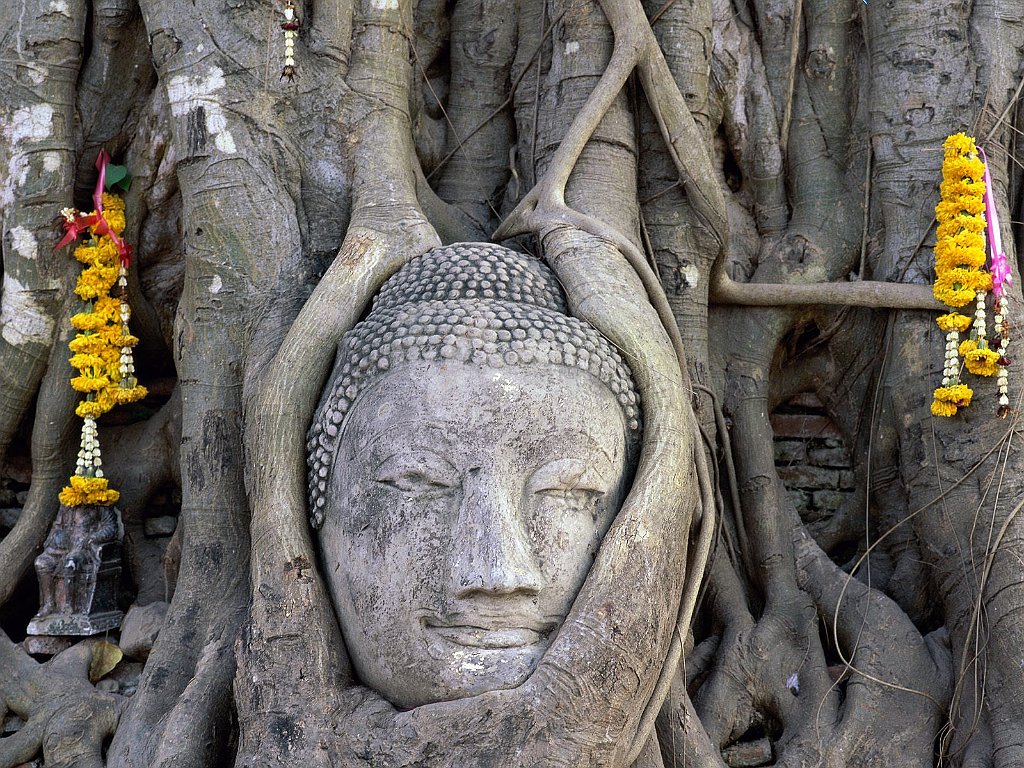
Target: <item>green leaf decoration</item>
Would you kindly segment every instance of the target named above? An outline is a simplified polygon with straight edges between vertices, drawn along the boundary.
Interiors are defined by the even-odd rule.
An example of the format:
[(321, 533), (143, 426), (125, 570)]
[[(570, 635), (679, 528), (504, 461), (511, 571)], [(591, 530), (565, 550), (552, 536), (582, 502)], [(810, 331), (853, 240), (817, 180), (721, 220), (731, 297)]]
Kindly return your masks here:
[(118, 188), (125, 193), (130, 189), (132, 178), (125, 166), (121, 165), (108, 164), (106, 168), (105, 185), (108, 191)]

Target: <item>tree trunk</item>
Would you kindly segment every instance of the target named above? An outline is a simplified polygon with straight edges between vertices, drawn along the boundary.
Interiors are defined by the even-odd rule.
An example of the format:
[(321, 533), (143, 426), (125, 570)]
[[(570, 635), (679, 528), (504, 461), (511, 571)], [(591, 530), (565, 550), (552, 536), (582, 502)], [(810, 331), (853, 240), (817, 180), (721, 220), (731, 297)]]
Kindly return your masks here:
[[(1015, 273), (1023, 155), (1018, 149), (1024, 32), (1017, 3), (908, 0), (583, 0), (336, 0), (296, 2), (295, 79), (286, 76), (285, 6), (280, 0), (26, 0), (0, 7), (0, 221), (4, 276), (0, 310), (0, 706), (0, 768), (42, 758), (46, 766), (285, 765), (812, 765), (1015, 766), (1024, 764), (1024, 670), (1021, 665), (1024, 537), (1024, 456), (1016, 443), (1021, 387), (1010, 364), (1008, 417), (998, 418), (996, 384), (978, 378), (971, 407), (946, 420), (928, 411), (944, 348), (930, 288), (944, 138), (964, 130), (985, 150), (1008, 257)], [(644, 409), (644, 461), (572, 614), (578, 637), (617, 626), (601, 612), (611, 605), (646, 613), (648, 635), (633, 615), (629, 639), (587, 655), (564, 641), (521, 687), (402, 712), (361, 684), (342, 639), (307, 518), (304, 441), (341, 336), (366, 314), (370, 298), (403, 263), (443, 243), (494, 241), (543, 257), (561, 280), (571, 309), (629, 356)], [(107, 470), (127, 531), (125, 607), (167, 599), (167, 615), (145, 664), (125, 660), (97, 688), (85, 670), (96, 643), (79, 643), (44, 664), (20, 645), (36, 604), (32, 567), (57, 512), (57, 494), (73, 466), (78, 427), (67, 347), (78, 266), (56, 245), (61, 208), (88, 209), (101, 147), (131, 171), (126, 237), (136, 251), (129, 281), (139, 376), (150, 398), (100, 423)], [(813, 393), (817, 414), (849, 452), (857, 488), (817, 520), (795, 506), (777, 457), (774, 413)], [(632, 679), (604, 674), (627, 658)], [(1010, 309), (1022, 305), (1019, 277), (1009, 289)]]

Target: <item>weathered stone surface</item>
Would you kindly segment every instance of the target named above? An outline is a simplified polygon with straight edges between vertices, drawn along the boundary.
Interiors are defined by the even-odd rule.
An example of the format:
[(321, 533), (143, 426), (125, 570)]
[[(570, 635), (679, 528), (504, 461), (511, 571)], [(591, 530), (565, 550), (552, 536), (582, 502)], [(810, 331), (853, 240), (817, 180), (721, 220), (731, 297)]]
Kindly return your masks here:
[(11, 529), (17, 522), (21, 514), (22, 510), (20, 507), (13, 507), (9, 508), (0, 508), (0, 527)]
[(147, 658), (163, 625), (168, 606), (167, 602), (155, 602), (144, 606), (133, 605), (125, 616), (121, 632), (120, 646), (126, 657), (143, 661)]
[(807, 460), (808, 454), (808, 446), (806, 441), (800, 440), (785, 440), (779, 439), (774, 442), (774, 459), (777, 464), (782, 464), (801, 463)]
[(824, 404), (816, 394), (809, 392), (803, 392), (795, 395), (788, 400), (786, 405), (792, 408), (813, 410), (814, 411), (824, 411)]
[(842, 491), (825, 489), (812, 492), (812, 503), (815, 509), (830, 512), (836, 511), (849, 496), (848, 493)]
[(814, 414), (772, 414), (770, 420), (774, 433), (781, 438), (800, 438), (805, 439), (833, 437), (838, 438), (840, 434), (835, 424), (825, 416)]
[(39, 583), (40, 607), (26, 630), (29, 635), (94, 635), (119, 627), (122, 615), (116, 603), (121, 571), (120, 525), (117, 510), (107, 506), (85, 505), (69, 507), (61, 505), (45, 542), (43, 550), (34, 563)]
[(147, 537), (160, 537), (171, 536), (175, 531), (177, 524), (177, 518), (173, 516), (160, 516), (146, 519), (144, 523), (144, 532)]
[[(327, 559), (346, 567), (327, 571), (351, 657), (362, 678), (397, 705), (409, 708), (519, 685), (532, 673), (580, 588), (599, 541), (621, 504), (628, 452), (623, 412), (613, 393), (590, 373), (561, 366), (492, 368), (422, 363), (397, 369), (364, 394), (348, 417), (329, 491), (320, 543)], [(399, 526), (371, 523), (389, 518), (403, 521)], [(439, 432), (447, 441), (424, 449)], [(584, 427), (590, 441), (574, 445)], [(379, 478), (369, 493), (367, 478)], [(412, 600), (400, 587), (406, 579)], [(494, 450), (511, 443), (516, 449)]]
[(787, 487), (793, 489), (834, 489), (840, 487), (840, 471), (835, 469), (803, 465), (788, 467), (779, 467), (778, 472), (780, 477)]
[(120, 611), (108, 611), (98, 614), (89, 614), (56, 613), (34, 617), (27, 630), (30, 635), (45, 636), (90, 636), (106, 632), (119, 626), (123, 615)]
[(787, 490), (787, 493), (798, 513), (804, 518), (806, 514), (811, 508), (811, 497), (808, 492), (799, 490)]
[(38, 636), (28, 635), (22, 644), (27, 652), (34, 655), (42, 655), (53, 656), (71, 647), (79, 638), (59, 637), (46, 635)]
[(350, 656), (361, 680), (397, 706), (411, 708), (517, 686), (529, 677), (554, 638), (588, 572), (594, 556), (625, 495), (625, 483), (641, 432), (633, 376), (622, 357), (594, 328), (567, 313), (557, 278), (539, 261), (491, 244), (466, 244), (430, 252), (412, 262), (384, 285), (369, 316), (344, 337), (335, 371), (310, 431), (310, 502), (325, 562), (341, 564), (326, 573)]
[(809, 451), (809, 459), (812, 464), (822, 467), (847, 468), (851, 466), (851, 461), (847, 453), (843, 447), (839, 446), (837, 447), (812, 447)]

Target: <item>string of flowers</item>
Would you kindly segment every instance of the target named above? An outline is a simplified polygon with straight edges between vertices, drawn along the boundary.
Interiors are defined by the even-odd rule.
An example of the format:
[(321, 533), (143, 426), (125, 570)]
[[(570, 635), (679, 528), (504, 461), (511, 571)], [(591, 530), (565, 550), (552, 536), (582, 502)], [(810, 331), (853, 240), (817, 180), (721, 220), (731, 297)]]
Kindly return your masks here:
[[(90, 238), (75, 248), (74, 257), (85, 265), (74, 291), (84, 302), (84, 310), (72, 316), (71, 323), (79, 333), (69, 343), (71, 365), (79, 371), (71, 380), (71, 387), (85, 395), (76, 408), (76, 414), (83, 419), (80, 448), (74, 473), (60, 495), (60, 502), (66, 506), (87, 505), (110, 505), (118, 500), (120, 494), (109, 486), (104, 474), (96, 420), (116, 405), (138, 401), (148, 394), (136, 379), (132, 349), (139, 340), (129, 332), (130, 309), (127, 298), (127, 270), (130, 265), (131, 247), (120, 238), (125, 226), (124, 201), (117, 195), (104, 192), (109, 155), (103, 150), (97, 161), (100, 176), (93, 199), (96, 210), (86, 215), (70, 208), (62, 210), (65, 235), (57, 247), (76, 241), (84, 233)], [(116, 296), (110, 294), (116, 284)]]
[(997, 415), (1003, 419), (1010, 413), (1008, 394), (1008, 375), (1007, 368), (1010, 362), (1006, 355), (1010, 335), (1008, 286), (1013, 283), (1010, 265), (1002, 245), (1000, 226), (992, 192), (993, 187), (987, 161), (982, 150), (982, 156), (985, 161), (985, 204), (989, 224), (990, 262), (990, 270), (993, 284), (992, 293), (995, 300), (994, 313), (994, 328), (997, 336), (992, 340), (997, 349), (997, 357), (995, 361), (998, 400)]
[[(940, 187), (941, 199), (935, 208), (938, 225), (935, 258), (936, 279), (933, 288), (934, 297), (954, 310), (975, 301), (974, 319), (955, 311), (937, 317), (939, 328), (946, 333), (945, 358), (942, 385), (935, 390), (930, 412), (937, 416), (952, 416), (971, 402), (973, 390), (961, 381), (961, 354), (968, 372), (983, 376), (994, 375), (999, 355), (989, 348), (985, 332), (985, 296), (993, 287), (992, 275), (985, 270), (985, 165), (980, 158), (973, 138), (959, 133), (947, 138), (944, 144), (943, 179)], [(973, 328), (971, 337), (960, 342), (960, 335)]]

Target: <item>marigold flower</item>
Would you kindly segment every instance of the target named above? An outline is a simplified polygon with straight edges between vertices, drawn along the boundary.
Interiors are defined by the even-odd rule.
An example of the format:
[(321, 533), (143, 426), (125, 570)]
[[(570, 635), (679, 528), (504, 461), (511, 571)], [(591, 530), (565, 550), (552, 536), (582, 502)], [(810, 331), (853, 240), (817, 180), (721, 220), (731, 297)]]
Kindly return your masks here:
[(96, 354), (83, 353), (79, 353), (72, 356), (69, 361), (73, 367), (81, 371), (96, 368), (104, 368), (107, 362), (100, 356)]
[(147, 396), (148, 392), (145, 386), (137, 385), (130, 388), (116, 388), (112, 390), (114, 398), (117, 404), (126, 404), (139, 401), (143, 399)]
[(966, 368), (972, 373), (976, 375), (990, 377), (997, 373), (999, 356), (998, 352), (988, 348), (982, 349), (975, 348), (964, 355)]
[(72, 378), (70, 381), (72, 388), (80, 392), (96, 392), (101, 390), (110, 386), (110, 380), (106, 375), (98, 376), (83, 375)]
[[(951, 307), (961, 307), (976, 299), (977, 292), (991, 290), (992, 277), (982, 269), (986, 262), (984, 237), (985, 223), (985, 166), (979, 157), (974, 140), (961, 132), (948, 137), (944, 143), (943, 180), (940, 186), (941, 199), (936, 208), (936, 217), (939, 223), (935, 253), (936, 279), (933, 288), (934, 297)], [(969, 317), (961, 320), (945, 315), (939, 326), (945, 331), (965, 331), (970, 325)]]
[(960, 181), (966, 180), (972, 183), (981, 183), (984, 175), (984, 163), (976, 156), (954, 154), (945, 156), (943, 167), (943, 176), (945, 180)]
[(125, 208), (125, 201), (121, 196), (111, 193), (103, 192), (101, 196), (104, 214), (112, 212), (124, 212)]
[(81, 331), (97, 331), (106, 325), (106, 321), (92, 312), (83, 312), (75, 314), (71, 318), (71, 323), (73, 327)]
[(107, 478), (88, 477), (73, 475), (70, 479), (70, 486), (64, 488), (59, 495), (60, 503), (66, 506), (107, 505), (115, 503), (119, 498), (119, 494), (116, 490), (108, 489)]
[(113, 332), (107, 338), (109, 344), (116, 347), (135, 347), (138, 343), (138, 337), (130, 334), (122, 334), (118, 332)]
[(962, 230), (980, 233), (984, 232), (986, 225), (985, 217), (957, 212), (940, 220), (936, 235), (939, 240), (955, 235)]
[(969, 303), (974, 299), (976, 292), (974, 289), (965, 287), (961, 285), (956, 286), (942, 283), (937, 281), (933, 287), (933, 294), (937, 300), (951, 307), (960, 307)]
[(97, 354), (103, 350), (108, 345), (102, 336), (97, 333), (81, 333), (69, 342), (69, 349), (76, 354)]
[(945, 387), (940, 387), (934, 390), (934, 396), (936, 400), (960, 407), (966, 407), (970, 402), (974, 393), (967, 385), (961, 384), (956, 384)]
[(985, 254), (984, 247), (962, 247), (951, 237), (938, 241), (935, 248), (935, 265), (937, 273), (947, 272), (952, 269), (961, 268), (976, 270), (985, 264)]
[(88, 418), (97, 419), (106, 412), (103, 407), (99, 402), (92, 400), (81, 400), (76, 407), (76, 415), (82, 418)]
[(125, 229), (126, 221), (122, 205), (122, 210), (104, 209), (104, 216), (111, 230), (117, 235), (121, 235)]
[(942, 199), (952, 201), (958, 204), (962, 210), (972, 212), (977, 206), (973, 201), (984, 196), (985, 188), (985, 183), (961, 178), (945, 180), (940, 185), (940, 194)]
[(977, 149), (973, 138), (961, 132), (948, 136), (943, 145), (947, 157), (958, 154), (969, 154), (976, 153)]
[(931, 413), (935, 416), (950, 417), (956, 414), (958, 409), (957, 406), (950, 403), (938, 400), (934, 400), (931, 405)]
[(954, 312), (939, 316), (936, 320), (939, 327), (943, 332), (956, 331), (961, 333), (969, 329), (973, 321), (970, 317)]
[(101, 266), (92, 266), (82, 271), (78, 279), (75, 291), (83, 300), (93, 300), (107, 295), (117, 280), (118, 270), (116, 266), (105, 267)]

